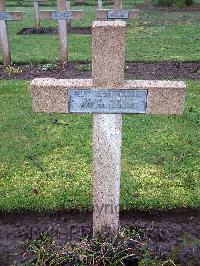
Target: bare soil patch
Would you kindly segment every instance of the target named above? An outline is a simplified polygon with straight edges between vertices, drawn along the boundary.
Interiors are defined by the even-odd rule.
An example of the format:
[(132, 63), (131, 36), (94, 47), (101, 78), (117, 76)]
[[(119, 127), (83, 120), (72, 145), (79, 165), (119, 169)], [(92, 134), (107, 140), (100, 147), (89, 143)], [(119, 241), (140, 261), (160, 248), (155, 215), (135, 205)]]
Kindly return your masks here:
[[(31, 80), (35, 78), (66, 78), (64, 79), (73, 78), (91, 78), (91, 63), (85, 62), (75, 62), (73, 63), (69, 63), (62, 67), (58, 65), (53, 64), (35, 65), (14, 65), (11, 67), (4, 67), (0, 64), (0, 79), (14, 79)], [(130, 62), (126, 64), (125, 71), (125, 78), (128, 79), (167, 79), (171, 80), (176, 79), (187, 79), (196, 80), (200, 79), (200, 63), (196, 62), (160, 62), (152, 63), (134, 62)]]
[[(62, 244), (72, 240), (74, 241), (86, 236), (92, 237), (92, 213), (64, 212), (56, 212), (40, 214), (42, 213), (0, 214), (0, 265), (6, 266), (22, 260), (24, 252), (25, 252), (24, 241), (28, 240), (39, 239), (42, 233), (47, 232), (56, 241)], [(187, 237), (190, 241), (200, 241), (200, 211), (198, 210), (180, 209), (164, 213), (160, 212), (152, 213), (147, 213), (135, 211), (121, 212), (120, 217), (121, 226), (129, 225), (143, 232), (143, 241), (148, 244), (149, 248), (160, 258), (164, 259), (170, 254), (172, 250), (183, 242), (183, 237)], [(197, 256), (200, 252), (196, 246), (187, 245), (183, 247), (179, 255), (179, 261), (180, 265), (187, 265), (188, 260), (193, 256)]]
[[(19, 33), (18, 31), (18, 35), (29, 35), (36, 34), (34, 35), (41, 34), (54, 34), (58, 33), (58, 28), (56, 27), (42, 27), (38, 29), (34, 28), (23, 28)], [(70, 32), (68, 33), (83, 35), (90, 35), (92, 34), (92, 30), (91, 27), (86, 28), (82, 28), (74, 27), (67, 31)]]

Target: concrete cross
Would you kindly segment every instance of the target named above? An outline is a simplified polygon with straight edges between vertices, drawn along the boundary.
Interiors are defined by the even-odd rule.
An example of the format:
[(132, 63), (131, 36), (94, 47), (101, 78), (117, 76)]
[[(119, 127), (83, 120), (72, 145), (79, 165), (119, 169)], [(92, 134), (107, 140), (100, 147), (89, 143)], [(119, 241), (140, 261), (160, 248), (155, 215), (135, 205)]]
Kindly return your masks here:
[(114, 10), (122, 10), (122, 0), (114, 0)]
[(103, 7), (103, 1), (102, 0), (98, 0), (97, 3), (97, 9), (102, 9)]
[[(71, 9), (71, 5), (70, 0), (66, 0), (66, 10), (70, 11)], [(67, 23), (67, 33), (69, 31), (70, 33), (71, 29), (71, 20), (68, 20)]]
[(67, 21), (69, 21), (73, 19), (76, 20), (82, 19), (83, 15), (83, 11), (78, 10), (72, 11), (74, 10), (67, 10), (68, 3), (67, 5), (66, 0), (57, 0), (57, 11), (41, 11), (40, 14), (40, 18), (46, 20), (58, 20), (58, 29), (60, 45), (60, 62), (63, 66), (68, 60), (68, 51), (67, 32)]
[(129, 19), (134, 19), (139, 17), (139, 10), (122, 10), (122, 0), (114, 0), (114, 9), (110, 10), (106, 9), (100, 9), (100, 7), (98, 11), (97, 12), (97, 18), (102, 20), (111, 19), (115, 20), (116, 19), (124, 19), (122, 20)]
[(33, 0), (34, 15), (35, 27), (37, 29), (41, 28), (40, 27), (40, 18), (39, 14), (40, 12), (39, 3), (42, 2), (47, 2), (47, 0)]
[(22, 19), (22, 13), (20, 12), (13, 12), (5, 11), (5, 5), (4, 0), (0, 0), (0, 43), (2, 51), (3, 59), (3, 64), (6, 65), (10, 65), (11, 63), (11, 56), (10, 52), (8, 36), (7, 21), (17, 21)]
[(34, 79), (31, 84), (31, 90), (33, 109), (34, 112), (77, 113), (93, 113), (93, 232), (94, 236), (102, 235), (106, 232), (113, 236), (117, 233), (119, 224), (119, 207), (121, 164), (122, 124), (122, 114), (128, 113), (177, 115), (183, 113), (184, 99), (186, 86), (184, 82), (180, 81), (176, 81), (124, 80), (124, 71), (125, 61), (124, 57), (125, 49), (125, 32), (126, 22), (121, 21), (99, 21), (93, 22), (92, 32), (93, 42), (92, 79), (70, 79), (66, 80), (62, 79), (58, 80), (54, 79)]

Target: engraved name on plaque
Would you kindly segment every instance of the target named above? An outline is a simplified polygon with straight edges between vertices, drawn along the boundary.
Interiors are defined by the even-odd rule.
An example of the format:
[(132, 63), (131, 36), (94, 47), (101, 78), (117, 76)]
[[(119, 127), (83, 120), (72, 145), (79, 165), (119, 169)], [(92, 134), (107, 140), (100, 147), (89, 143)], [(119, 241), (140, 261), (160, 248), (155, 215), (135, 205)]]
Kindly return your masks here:
[(0, 12), (0, 20), (12, 20), (12, 15), (8, 12)]
[(73, 19), (73, 15), (71, 11), (53, 11), (51, 14), (51, 18), (54, 20), (66, 20)]
[(147, 90), (143, 89), (134, 90), (122, 89), (69, 89), (69, 112), (72, 113), (113, 113), (115, 114), (128, 113), (132, 114), (133, 113), (139, 114), (146, 113), (147, 105)]
[(115, 10), (109, 10), (107, 14), (107, 18), (110, 19), (128, 19), (129, 16), (128, 11), (124, 10), (119, 11)]

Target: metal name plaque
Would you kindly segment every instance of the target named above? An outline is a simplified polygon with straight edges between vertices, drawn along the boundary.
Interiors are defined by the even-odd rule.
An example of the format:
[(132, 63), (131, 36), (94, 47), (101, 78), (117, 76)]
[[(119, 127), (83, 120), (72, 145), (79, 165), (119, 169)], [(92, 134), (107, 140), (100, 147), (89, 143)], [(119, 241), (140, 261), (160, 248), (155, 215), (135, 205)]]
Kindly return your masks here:
[(0, 20), (12, 20), (12, 17), (10, 13), (8, 12), (0, 12)]
[(107, 18), (110, 19), (128, 19), (129, 16), (128, 11), (122, 10), (123, 11), (109, 10), (107, 14)]
[(132, 90), (128, 89), (69, 89), (69, 113), (111, 113), (118, 114), (127, 113), (132, 114), (130, 113), (141, 114), (146, 113), (147, 105), (147, 97), (148, 91), (145, 89)]
[(51, 14), (51, 18), (54, 20), (68, 20), (73, 19), (73, 15), (71, 11), (53, 11)]

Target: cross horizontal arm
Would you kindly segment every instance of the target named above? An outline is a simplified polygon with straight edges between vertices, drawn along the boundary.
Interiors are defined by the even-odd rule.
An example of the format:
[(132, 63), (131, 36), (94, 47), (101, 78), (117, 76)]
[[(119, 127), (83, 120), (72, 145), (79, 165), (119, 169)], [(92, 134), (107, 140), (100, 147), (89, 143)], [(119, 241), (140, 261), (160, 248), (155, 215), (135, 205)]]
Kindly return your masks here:
[(83, 11), (81, 10), (72, 10), (70, 11), (62, 11), (64, 12), (58, 11), (40, 11), (40, 19), (49, 20), (55, 19), (56, 20), (66, 20), (68, 19), (79, 20), (83, 18)]
[(13, 12), (15, 11), (8, 12), (10, 11), (6, 11), (4, 12), (0, 12), (0, 21), (2, 20), (7, 21), (11, 20), (16, 21), (22, 20), (23, 18), (23, 13), (19, 11), (17, 11)]
[[(161, 81), (139, 80), (128, 80), (124, 82), (124, 85), (119, 89), (126, 89), (133, 90), (144, 89), (148, 91), (147, 102), (147, 109), (146, 114), (180, 114), (183, 112), (183, 108), (185, 95), (186, 84), (181, 81)], [(34, 79), (31, 84), (31, 90), (33, 105), (33, 112), (48, 112), (69, 113), (68, 98), (68, 90), (72, 88), (75, 89), (92, 89), (92, 80), (88, 79), (84, 80), (80, 79), (67, 80), (61, 79), (60, 80), (52, 79), (46, 78), (48, 79)]]
[(139, 18), (139, 10), (132, 10), (128, 11), (127, 9), (127, 11), (123, 10), (119, 11), (104, 9), (99, 9), (97, 12), (97, 18), (100, 19), (108, 19), (109, 17), (109, 12), (112, 12), (117, 14), (118, 13), (119, 15), (124, 13), (123, 12), (128, 14), (128, 18), (127, 17), (122, 15), (122, 19), (133, 19)]

